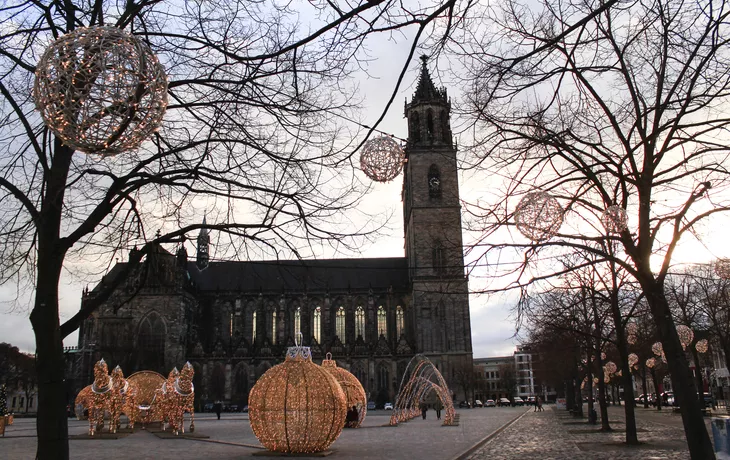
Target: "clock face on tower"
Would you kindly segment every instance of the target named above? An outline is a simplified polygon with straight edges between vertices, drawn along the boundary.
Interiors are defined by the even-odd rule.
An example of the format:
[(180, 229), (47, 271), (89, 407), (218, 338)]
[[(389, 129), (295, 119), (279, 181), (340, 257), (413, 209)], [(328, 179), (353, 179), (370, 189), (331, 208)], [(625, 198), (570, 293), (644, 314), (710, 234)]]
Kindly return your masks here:
[(433, 177), (429, 179), (429, 187), (432, 192), (438, 191), (440, 188), (440, 182), (439, 178), (435, 177)]

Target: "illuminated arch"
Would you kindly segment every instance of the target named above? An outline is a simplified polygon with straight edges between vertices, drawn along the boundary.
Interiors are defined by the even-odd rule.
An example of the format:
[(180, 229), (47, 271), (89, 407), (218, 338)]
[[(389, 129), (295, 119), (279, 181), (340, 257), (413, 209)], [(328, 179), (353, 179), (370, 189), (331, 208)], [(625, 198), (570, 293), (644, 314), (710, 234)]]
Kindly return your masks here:
[(424, 355), (418, 354), (410, 360), (403, 375), (390, 421), (390, 425), (396, 425), (400, 422), (404, 422), (421, 415), (420, 406), (431, 391), (435, 392), (443, 405), (445, 414), (443, 425), (455, 425), (455, 411), (448, 386), (436, 366)]

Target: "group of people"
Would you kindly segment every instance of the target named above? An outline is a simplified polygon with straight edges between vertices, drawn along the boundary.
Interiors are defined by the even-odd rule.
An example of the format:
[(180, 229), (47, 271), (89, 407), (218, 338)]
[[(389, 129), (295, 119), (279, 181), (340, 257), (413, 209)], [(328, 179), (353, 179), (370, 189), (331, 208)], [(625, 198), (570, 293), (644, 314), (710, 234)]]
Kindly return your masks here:
[(348, 409), (346, 416), (345, 423), (345, 427), (356, 427), (359, 421), (359, 413), (357, 408), (354, 404), (352, 407)]
[(535, 400), (535, 407), (534, 412), (537, 411), (544, 411), (543, 404), (541, 397), (537, 397)]
[[(437, 402), (434, 406), (434, 409), (436, 413), (437, 419), (438, 420), (442, 419), (441, 418), (441, 414), (442, 408), (441, 404)], [(428, 406), (425, 402), (421, 404), (421, 408), (422, 418), (425, 420), (427, 416)]]

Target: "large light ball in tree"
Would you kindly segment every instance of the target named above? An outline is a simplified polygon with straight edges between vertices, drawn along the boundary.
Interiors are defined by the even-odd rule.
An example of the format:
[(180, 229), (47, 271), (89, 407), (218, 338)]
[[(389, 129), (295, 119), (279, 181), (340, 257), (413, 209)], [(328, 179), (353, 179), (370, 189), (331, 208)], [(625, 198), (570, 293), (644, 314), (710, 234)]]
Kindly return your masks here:
[(523, 235), (531, 240), (538, 242), (546, 240), (552, 237), (557, 233), (561, 226), (563, 221), (564, 211), (557, 200), (548, 193), (541, 191), (527, 193), (521, 200), (515, 211), (515, 219), (517, 228)]
[(717, 276), (723, 279), (730, 279), (730, 259), (726, 258), (719, 258), (715, 263), (714, 269)]
[(615, 363), (611, 361), (608, 361), (604, 366), (605, 369), (608, 374), (612, 374), (616, 372), (617, 371), (617, 367)]
[(638, 364), (639, 359), (638, 355), (634, 353), (632, 353), (628, 355), (628, 361), (629, 367), (633, 367), (637, 362)]
[(405, 156), (402, 148), (393, 138), (386, 136), (382, 136), (370, 140), (365, 143), (361, 150), (360, 163), (362, 171), (370, 178), (375, 181), (382, 182), (387, 182), (398, 176), (405, 160)]
[(77, 29), (60, 37), (47, 48), (37, 65), (33, 99), (45, 123), (65, 145), (76, 150), (108, 156), (136, 149), (159, 128), (167, 105), (167, 78), (163, 67), (147, 45), (137, 38), (116, 27), (101, 26)]
[(342, 368), (337, 366), (336, 361), (331, 359), (331, 354), (327, 352), (327, 359), (323, 360), (322, 367), (330, 373), (337, 381), (341, 387), (345, 395), (348, 413), (354, 406), (357, 412), (357, 420), (348, 420), (346, 426), (353, 428), (359, 427), (362, 423), (365, 417), (367, 410), (367, 399), (365, 391), (361, 383), (353, 374)]
[(706, 339), (702, 339), (696, 342), (695, 346), (696, 350), (700, 353), (706, 353), (708, 350), (708, 342)]
[(653, 344), (651, 348), (653, 353), (658, 356), (662, 356), (664, 352), (663, 351), (663, 346), (661, 342), (657, 342)]
[(605, 210), (601, 218), (601, 222), (609, 233), (620, 233), (628, 228), (628, 216), (626, 210), (617, 205), (612, 205)]
[(311, 453), (324, 451), (335, 441), (343, 429), (347, 410), (345, 395), (339, 384), (329, 372), (311, 361), (311, 353), (308, 347), (290, 347), (287, 353), (285, 362), (271, 368), (262, 375), (251, 390), (249, 397), (249, 418), (252, 430), (263, 446), (272, 451), (287, 453)]
[(691, 344), (694, 338), (694, 334), (691, 328), (685, 325), (680, 325), (676, 327), (676, 329), (678, 335), (682, 346), (684, 350)]

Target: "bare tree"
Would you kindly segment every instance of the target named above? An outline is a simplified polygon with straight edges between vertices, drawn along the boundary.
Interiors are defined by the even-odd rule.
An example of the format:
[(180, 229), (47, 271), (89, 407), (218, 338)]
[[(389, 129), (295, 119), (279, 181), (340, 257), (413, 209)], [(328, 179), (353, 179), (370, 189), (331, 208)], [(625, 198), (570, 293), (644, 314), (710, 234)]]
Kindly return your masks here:
[[(356, 100), (348, 76), (367, 64), (367, 36), (381, 32), (393, 34), (410, 27), (414, 32), (411, 48), (391, 97), (391, 103), (421, 37), (436, 19), (462, 17), (455, 0), (408, 8), (393, 0), (353, 3), (318, 1), (301, 4), (302, 11), (289, 4), (235, 0), (165, 2), (154, 0), (118, 2), (65, 0), (61, 2), (17, 0), (4, 3), (0, 20), (0, 92), (3, 101), (0, 122), (0, 233), (2, 237), (0, 283), (26, 283), (35, 294), (30, 317), (36, 337), (39, 390), (37, 458), (68, 458), (68, 443), (62, 341), (123, 282), (157, 244), (179, 240), (201, 229), (219, 230), (219, 253), (234, 257), (294, 256), (315, 251), (320, 246), (357, 248), (379, 225), (370, 223), (359, 226), (342, 218), (342, 211), (356, 206), (363, 190), (350, 165), (358, 144)], [(147, 43), (165, 66), (169, 79), (169, 106), (162, 129), (138, 151), (104, 160), (75, 153), (43, 126), (30, 98), (34, 70), (40, 54), (53, 39), (80, 26), (111, 25), (126, 29)], [(58, 287), (61, 272), (72, 261), (97, 261), (102, 267), (137, 246), (123, 272), (62, 325), (59, 318)], [(199, 223), (200, 214), (208, 209), (208, 224)]]
[[(510, 276), (511, 285), (526, 290), (533, 284), (560, 274), (552, 261), (556, 255), (578, 251), (596, 254), (595, 263), (611, 260), (632, 276), (643, 291), (665, 351), (693, 460), (715, 457), (704, 423), (696, 388), (679, 340), (665, 294), (665, 279), (672, 265), (674, 251), (681, 238), (691, 237), (696, 224), (728, 209), (730, 203), (723, 192), (728, 182), (726, 132), (730, 119), (723, 108), (730, 91), (730, 53), (727, 29), (728, 5), (724, 2), (638, 1), (631, 4), (545, 0), (537, 3), (511, 0), (483, 13), (495, 21), (496, 28), (477, 34), (467, 29), (453, 36), (452, 49), (464, 58), (467, 91), (465, 111), (472, 121), (469, 127), (480, 138), (472, 150), (472, 165), (490, 176), (504, 179), (493, 199), (484, 199), (470, 208), (482, 237), (474, 248), (481, 263), (517, 259), (516, 264), (501, 264), (503, 276)], [(538, 188), (557, 198), (565, 210), (563, 226), (553, 238), (534, 242), (510, 237), (506, 229), (515, 228), (513, 212), (520, 197)], [(601, 225), (600, 216), (612, 205), (628, 210), (628, 226), (612, 234)], [(593, 243), (611, 241), (618, 248), (611, 254)]]

